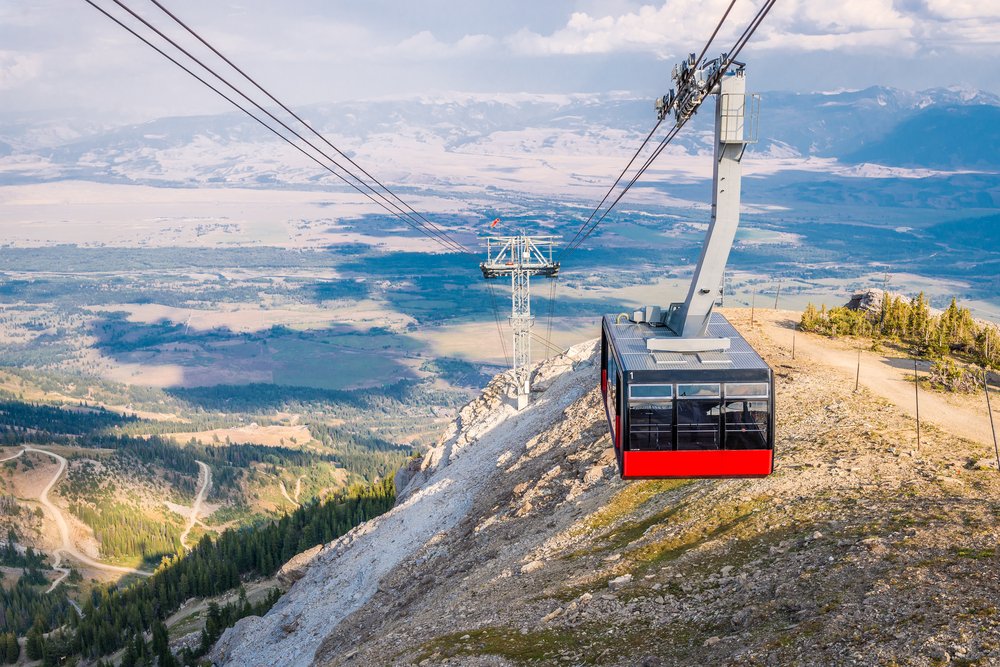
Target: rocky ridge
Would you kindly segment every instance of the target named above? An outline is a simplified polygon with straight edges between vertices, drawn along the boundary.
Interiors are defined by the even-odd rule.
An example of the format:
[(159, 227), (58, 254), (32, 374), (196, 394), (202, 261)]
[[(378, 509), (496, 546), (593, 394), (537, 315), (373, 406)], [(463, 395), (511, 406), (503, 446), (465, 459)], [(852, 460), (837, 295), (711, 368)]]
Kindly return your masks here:
[(537, 367), (537, 397), (525, 412), (514, 414), (500, 377), (462, 413), (438, 447), (414, 470), (396, 508), (307, 558), (298, 581), (265, 618), (243, 620), (223, 637), (212, 656), (219, 664), (426, 665), (601, 664), (616, 665), (733, 664), (739, 665), (986, 664), (1000, 663), (1000, 583), (996, 580), (1000, 477), (986, 447), (925, 426), (921, 451), (915, 451), (913, 421), (885, 400), (864, 389), (853, 392), (853, 377), (813, 363), (796, 360), (738, 311), (730, 317), (776, 370), (778, 467), (768, 479), (623, 482), (616, 477), (596, 381), (595, 345), (580, 346)]
[(290, 590), (264, 618), (245, 618), (221, 637), (211, 656), (217, 664), (248, 665), (312, 665), (317, 648), (337, 623), (369, 602), (383, 586), (381, 582), (406, 559), (413, 559), (419, 549), (433, 549), (469, 511), (477, 494), (496, 467), (498, 460), (523, 447), (523, 443), (548, 427), (552, 417), (587, 391), (590, 377), (579, 370), (581, 365), (592, 368), (594, 343), (587, 343), (535, 368), (536, 387), (553, 389), (539, 397), (532, 406), (518, 414), (513, 407), (512, 380), (507, 374), (498, 375), (477, 399), (466, 406), (417, 468), (396, 478), (410, 481), (399, 493), (395, 509), (358, 527), (336, 541), (293, 558), (278, 575), (284, 582), (294, 582)]

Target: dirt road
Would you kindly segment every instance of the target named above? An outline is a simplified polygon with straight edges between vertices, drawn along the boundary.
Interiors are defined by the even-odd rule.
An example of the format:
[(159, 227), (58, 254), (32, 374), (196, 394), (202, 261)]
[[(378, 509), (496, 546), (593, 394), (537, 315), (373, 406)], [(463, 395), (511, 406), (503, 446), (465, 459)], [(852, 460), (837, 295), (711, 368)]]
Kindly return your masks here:
[(299, 476), (296, 481), (296, 484), (294, 492), (294, 499), (289, 494), (283, 482), (284, 481), (279, 481), (279, 487), (282, 494), (288, 502), (297, 506), (300, 506), (299, 500), (301, 492), (301, 483), (304, 476)]
[(200, 469), (199, 480), (200, 485), (193, 504), (187, 526), (180, 536), (181, 545), (186, 549), (188, 548), (186, 544), (187, 537), (197, 521), (198, 514), (200, 513), (203, 502), (207, 496), (211, 489), (212, 480), (210, 466), (200, 461), (196, 462)]
[(281, 493), (286, 500), (293, 505), (297, 505), (288, 493), (283, 481), (279, 481), (279, 488)]
[[(62, 546), (53, 553), (57, 564), (61, 563), (61, 557), (63, 553), (92, 568), (127, 574), (137, 574), (141, 576), (151, 576), (152, 572), (129, 567), (112, 565), (97, 561), (87, 556), (78, 550), (72, 542), (68, 524), (60, 509), (50, 501), (48, 494), (54, 487), (64, 472), (67, 466), (67, 458), (49, 451), (31, 446), (25, 446), (22, 451), (27, 451), (39, 453), (49, 456), (57, 460), (58, 466), (56, 473), (40, 494), (39, 500), (54, 518), (60, 533), (60, 538)], [(68, 574), (68, 569), (53, 585), (50, 590)]]
[(61, 575), (54, 580), (52, 582), (50, 586), (46, 591), (46, 593), (51, 593), (70, 573), (70, 569), (68, 568), (61, 567), (62, 555), (61, 551), (58, 550), (54, 552), (54, 562), (52, 566), (52, 569), (61, 573)]
[[(775, 343), (791, 351), (793, 332), (795, 336), (796, 359), (804, 359), (854, 379), (858, 370), (858, 345), (849, 339), (835, 340), (801, 332), (794, 332), (794, 326), (802, 315), (796, 311), (757, 311), (755, 321)], [(992, 433), (985, 398), (982, 392), (970, 395), (950, 395), (921, 389), (919, 398), (921, 422), (927, 422), (951, 433), (993, 447)], [(916, 412), (912, 361), (905, 358), (897, 358), (870, 351), (866, 345), (860, 352), (860, 367), (859, 384), (889, 401), (908, 415), (915, 417)], [(735, 310), (730, 316), (741, 327), (749, 326), (749, 314)], [(925, 378), (929, 369), (928, 362), (918, 362), (918, 372)], [(995, 414), (994, 419), (1000, 426), (1000, 415)]]
[(18, 458), (19, 457), (24, 454), (25, 449), (21, 449), (17, 454), (1, 459), (0, 458), (0, 463)]
[[(52, 569), (61, 573), (59, 577), (52, 581), (51, 585), (45, 592), (50, 593), (70, 574), (70, 569), (61, 567), (60, 568), (62, 555), (58, 549), (54, 554), (54, 561)], [(25, 453), (26, 449), (22, 449), (16, 454), (0, 459), (0, 463), (12, 460), (21, 456)]]

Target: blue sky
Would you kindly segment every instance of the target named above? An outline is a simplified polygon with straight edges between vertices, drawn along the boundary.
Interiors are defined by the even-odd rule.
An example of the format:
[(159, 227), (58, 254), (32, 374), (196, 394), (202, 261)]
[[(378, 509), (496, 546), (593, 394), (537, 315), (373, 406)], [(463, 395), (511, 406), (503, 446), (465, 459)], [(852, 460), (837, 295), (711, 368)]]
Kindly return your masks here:
[[(451, 91), (500, 92), (582, 92), (627, 91), (650, 98), (665, 91), (673, 61), (702, 45), (724, 9), (728, 0), (674, 0), (646, 3), (623, 0), (367, 0), (363, 1), (161, 0), (282, 97), (295, 104), (363, 98), (391, 98)], [(751, 66), (753, 89), (812, 91), (887, 85), (913, 90), (954, 85), (1000, 92), (1000, 74), (994, 63), (1000, 52), (1000, 0), (780, 0), (742, 56)], [(133, 121), (170, 114), (218, 112), (223, 105), (81, 0), (5, 0), (0, 6), (0, 99), (5, 112), (41, 111), (55, 116), (70, 113)], [(763, 0), (738, 0), (714, 52), (730, 44)], [(133, 9), (166, 27), (170, 23), (148, 0), (128, 0)], [(122, 14), (110, 0), (94, 0)]]

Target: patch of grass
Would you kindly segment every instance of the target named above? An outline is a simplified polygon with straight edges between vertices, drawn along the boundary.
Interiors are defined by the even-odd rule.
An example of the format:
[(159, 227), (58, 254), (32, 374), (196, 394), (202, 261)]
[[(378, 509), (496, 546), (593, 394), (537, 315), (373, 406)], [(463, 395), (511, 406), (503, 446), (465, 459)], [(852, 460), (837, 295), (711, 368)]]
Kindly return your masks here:
[(693, 480), (650, 480), (632, 483), (614, 496), (606, 506), (586, 519), (583, 524), (589, 530), (594, 531), (609, 527), (638, 511), (643, 505), (655, 497), (675, 490), (693, 483)]
[(998, 615), (998, 610), (996, 606), (980, 600), (970, 605), (967, 612), (958, 614), (958, 618), (990, 618)]
[(569, 629), (557, 628), (530, 631), (524, 635), (517, 629), (506, 627), (491, 627), (465, 631), (459, 631), (438, 637), (423, 644), (414, 662), (419, 662), (433, 656), (448, 658), (466, 656), (495, 655), (517, 663), (558, 660), (562, 652), (575, 655), (578, 659), (574, 664), (596, 664), (594, 646), (603, 646), (604, 635), (599, 635), (600, 629), (595, 626)]
[(996, 554), (995, 549), (980, 549), (956, 547), (952, 549), (953, 553), (960, 557), (978, 560), (993, 558)]
[(966, 658), (957, 657), (952, 659), (951, 663), (957, 667), (975, 667), (983, 663), (977, 660)]
[(702, 642), (709, 636), (720, 634), (722, 629), (711, 624), (673, 623), (652, 628), (647, 625), (625, 630), (604, 625), (592, 624), (570, 628), (533, 629), (526, 633), (507, 627), (491, 627), (455, 632), (435, 638), (421, 645), (414, 662), (418, 663), (429, 658), (436, 660), (487, 655), (496, 656), (517, 664), (556, 664), (565, 660), (567, 664), (585, 665), (606, 664), (610, 662), (638, 663), (640, 657), (653, 655), (678, 659), (691, 658), (690, 653), (700, 651)]
[(686, 505), (679, 504), (652, 515), (640, 521), (625, 523), (617, 529), (600, 537), (597, 541), (608, 542), (608, 548), (614, 550), (626, 547), (641, 538), (652, 526), (665, 523), (682, 510)]
[(772, 529), (766, 532), (752, 535), (739, 539), (731, 539), (721, 553), (716, 553), (700, 555), (695, 562), (689, 563), (685, 568), (686, 572), (706, 575), (720, 571), (723, 566), (734, 566), (736, 572), (741, 571), (747, 564), (759, 559), (768, 557), (770, 547), (779, 545), (783, 541), (792, 539), (803, 532), (803, 528), (798, 526)]
[(751, 517), (754, 507), (754, 503), (742, 503), (728, 508), (720, 508), (714, 518), (719, 522), (711, 530), (704, 524), (694, 526), (684, 534), (653, 542), (637, 549), (627, 556), (648, 567), (677, 559), (685, 552), (703, 543), (714, 539), (730, 531)]
[[(679, 558), (688, 551), (729, 532), (748, 519), (752, 513), (752, 503), (738, 505), (726, 511), (720, 509), (717, 518), (723, 521), (710, 530), (703, 524), (693, 526), (683, 533), (659, 540), (652, 541), (625, 554), (622, 563), (627, 569), (618, 568), (582, 585), (573, 586), (562, 590), (556, 598), (566, 600), (573, 599), (584, 592), (603, 589), (611, 579), (620, 575), (626, 571), (638, 578), (656, 567)], [(628, 591), (624, 591), (621, 596), (628, 597)], [(680, 594), (681, 590), (676, 590), (673, 594)], [(677, 510), (668, 510), (667, 514)]]
[(186, 634), (200, 630), (204, 626), (203, 619), (203, 610), (199, 610), (186, 616), (179, 618), (175, 624), (171, 625), (169, 629), (172, 637), (176, 639), (185, 636)]

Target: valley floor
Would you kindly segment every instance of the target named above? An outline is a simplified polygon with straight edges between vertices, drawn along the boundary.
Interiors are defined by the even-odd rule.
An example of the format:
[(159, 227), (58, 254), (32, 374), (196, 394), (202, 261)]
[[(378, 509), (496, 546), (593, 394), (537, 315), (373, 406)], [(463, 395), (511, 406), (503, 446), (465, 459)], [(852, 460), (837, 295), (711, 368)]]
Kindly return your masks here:
[[(542, 364), (537, 375), (540, 392), (526, 411), (513, 416), (504, 401), (501, 377), (463, 411), (453, 432), (433, 451), (395, 509), (316, 554), (299, 581), (265, 618), (243, 620), (221, 639), (214, 656), (221, 664), (283, 664), (513, 665), (522, 663), (628, 665), (891, 665), (994, 664), (1000, 661), (1000, 592), (997, 523), (1000, 516), (1000, 475), (981, 429), (986, 413), (975, 396), (959, 401), (922, 391), (922, 448), (916, 451), (914, 420), (907, 410), (905, 371), (863, 352), (861, 390), (854, 392), (856, 347), (798, 333), (796, 360), (790, 357), (789, 313), (770, 313), (751, 328), (748, 312), (733, 311), (730, 317), (776, 371), (777, 465), (772, 477), (756, 480), (624, 482), (617, 479), (596, 383), (597, 367), (593, 345)], [(392, 566), (369, 573), (357, 555), (391, 553)], [(340, 580), (358, 582), (340, 598), (321, 583)]]

